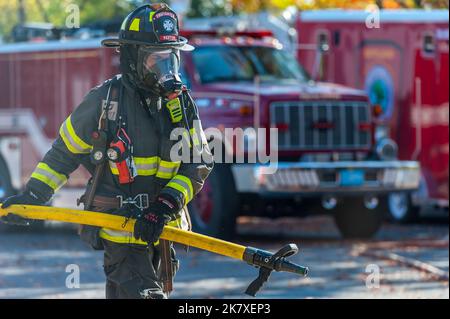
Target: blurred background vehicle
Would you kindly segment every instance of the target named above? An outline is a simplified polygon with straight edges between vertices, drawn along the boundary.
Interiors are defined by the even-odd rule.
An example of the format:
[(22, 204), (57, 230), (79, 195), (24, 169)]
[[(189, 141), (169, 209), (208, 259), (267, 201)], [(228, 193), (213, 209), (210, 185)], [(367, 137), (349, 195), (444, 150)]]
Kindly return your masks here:
[(57, 29), (52, 24), (48, 23), (26, 23), (22, 24), (19, 24), (14, 27), (11, 32), (11, 37), (12, 41), (17, 42), (35, 42), (53, 40), (59, 39), (60, 35)]
[(381, 141), (387, 137), (393, 139), (398, 146), (398, 157), (403, 160), (418, 160), (421, 165), (421, 184), (418, 192), (411, 193), (395, 192), (388, 195), (387, 207), (391, 218), (398, 222), (410, 222), (417, 219), (420, 207), (431, 205), (445, 209), (448, 215), (449, 191), (448, 185), (449, 171), (449, 32), (449, 21), (448, 10), (383, 10), (379, 12), (379, 27), (368, 28), (365, 22), (368, 15), (366, 11), (350, 10), (321, 10), (299, 13), (296, 23), (298, 34), (298, 59), (316, 79), (338, 83), (362, 89), (368, 94), (371, 104), (382, 112), (377, 119), (376, 141)]
[[(389, 161), (380, 161), (373, 145), (373, 119), (370, 106), (364, 93), (347, 87), (312, 81), (290, 52), (282, 50), (278, 42), (267, 32), (239, 32), (224, 34), (208, 31), (196, 31), (189, 36), (197, 49), (184, 59), (194, 61), (186, 65), (196, 68), (186, 72), (201, 112), (205, 127), (250, 127), (265, 128), (276, 127), (278, 131), (278, 144), (278, 171), (273, 174), (264, 174), (264, 165), (248, 163), (244, 164), (218, 165), (206, 183), (204, 190), (191, 205), (194, 224), (204, 232), (217, 236), (227, 237), (233, 234), (235, 216), (244, 215), (259, 215), (275, 218), (285, 216), (305, 216), (311, 211), (332, 214), (341, 233), (347, 237), (367, 237), (373, 235), (379, 228), (383, 219), (383, 210), (378, 206), (384, 195), (393, 190), (411, 191), (417, 187), (418, 163), (398, 161), (387, 145), (379, 155), (391, 156)], [(231, 141), (224, 141), (226, 152), (232, 152), (235, 157), (240, 149), (249, 157), (248, 145), (236, 145)]]

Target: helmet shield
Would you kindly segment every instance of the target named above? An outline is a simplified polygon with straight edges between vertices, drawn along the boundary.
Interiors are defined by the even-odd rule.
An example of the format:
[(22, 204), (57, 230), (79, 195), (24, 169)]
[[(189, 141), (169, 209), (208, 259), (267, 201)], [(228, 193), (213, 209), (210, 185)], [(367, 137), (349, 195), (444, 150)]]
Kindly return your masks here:
[(138, 46), (137, 63), (137, 72), (142, 84), (146, 87), (150, 88), (157, 85), (165, 96), (177, 95), (181, 90), (182, 84), (179, 73), (180, 63), (180, 57), (179, 50), (174, 48), (156, 49), (154, 47), (144, 46)]

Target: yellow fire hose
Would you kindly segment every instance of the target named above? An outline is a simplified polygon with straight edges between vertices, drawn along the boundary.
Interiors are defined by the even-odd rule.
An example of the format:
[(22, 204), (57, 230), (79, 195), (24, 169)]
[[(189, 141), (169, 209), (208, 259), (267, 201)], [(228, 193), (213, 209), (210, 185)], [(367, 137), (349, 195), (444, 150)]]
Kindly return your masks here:
[[(232, 258), (242, 260), (261, 269), (257, 279), (251, 283), (246, 292), (248, 294), (254, 296), (268, 279), (269, 275), (273, 270), (291, 272), (299, 275), (306, 276), (308, 272), (308, 268), (294, 264), (285, 258), (295, 254), (299, 251), (295, 244), (288, 244), (274, 254), (270, 252), (251, 247), (247, 247), (218, 239), (200, 234), (183, 230), (165, 225), (161, 238)], [(71, 209), (42, 206), (22, 205), (13, 205), (5, 209), (0, 208), (0, 219), (10, 214), (20, 217), (30, 219), (56, 221), (96, 226), (122, 231), (133, 232), (135, 221), (136, 220), (110, 214), (96, 212)]]

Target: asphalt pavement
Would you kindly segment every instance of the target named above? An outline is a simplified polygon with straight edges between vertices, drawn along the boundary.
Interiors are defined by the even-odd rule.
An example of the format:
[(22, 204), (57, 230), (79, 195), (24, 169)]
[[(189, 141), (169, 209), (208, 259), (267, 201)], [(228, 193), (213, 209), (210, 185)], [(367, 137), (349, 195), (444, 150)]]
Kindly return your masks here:
[[(273, 273), (268, 282), (259, 294), (258, 298), (449, 298), (448, 274), (449, 270), (448, 239), (448, 219), (424, 221), (418, 224), (405, 226), (386, 224), (374, 239), (363, 241), (350, 241), (341, 239), (330, 217), (312, 217), (303, 219), (291, 218), (272, 220), (257, 218), (240, 218), (236, 242), (272, 251), (276, 250), (290, 242), (297, 244), (301, 251), (290, 260), (310, 267), (310, 274), (306, 278), (287, 273)], [(73, 227), (62, 224), (47, 224), (45, 230), (33, 231), (0, 231), (0, 298), (104, 298), (104, 276), (102, 268), (102, 252), (92, 250), (79, 240)], [(243, 294), (248, 284), (257, 276), (258, 270), (240, 261), (194, 249), (186, 252), (179, 247), (178, 254), (182, 266), (176, 277), (172, 298), (251, 298)], [(62, 204), (66, 200), (63, 195), (58, 204)]]

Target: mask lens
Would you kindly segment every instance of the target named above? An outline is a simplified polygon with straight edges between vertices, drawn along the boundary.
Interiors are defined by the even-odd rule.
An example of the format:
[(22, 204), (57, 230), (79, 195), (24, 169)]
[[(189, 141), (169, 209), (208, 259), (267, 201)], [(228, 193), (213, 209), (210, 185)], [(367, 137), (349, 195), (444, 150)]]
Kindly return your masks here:
[(168, 50), (154, 50), (143, 48), (139, 48), (139, 57), (141, 73), (143, 77), (147, 79), (148, 75), (152, 75), (156, 78), (159, 83), (163, 82), (179, 73), (179, 65), (178, 50), (166, 49)]

